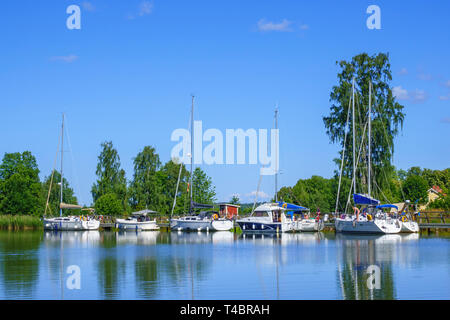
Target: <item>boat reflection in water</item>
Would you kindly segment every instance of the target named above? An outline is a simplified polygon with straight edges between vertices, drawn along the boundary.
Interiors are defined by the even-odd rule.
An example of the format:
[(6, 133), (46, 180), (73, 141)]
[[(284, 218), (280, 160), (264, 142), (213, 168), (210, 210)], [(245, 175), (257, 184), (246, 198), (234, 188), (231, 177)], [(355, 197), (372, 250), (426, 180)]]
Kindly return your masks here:
[(63, 231), (65, 232), (57, 231), (44, 231), (44, 244), (50, 246), (59, 247), (63, 243), (66, 247), (66, 245), (81, 246), (93, 245), (98, 243), (101, 239), (99, 231), (95, 230), (89, 231)]
[[(448, 237), (410, 234), (371, 235), (319, 233), (239, 234), (228, 232), (118, 232), (33, 232), (0, 232), (0, 299), (191, 299), (370, 299), (448, 299)], [(81, 273), (81, 290), (69, 290), (66, 285), (69, 275), (67, 268), (74, 265), (79, 266)], [(379, 268), (379, 288), (367, 286), (370, 265)]]
[(337, 277), (342, 299), (361, 300), (388, 299), (397, 299), (397, 294), (395, 288), (393, 267), (394, 263), (410, 262), (414, 257), (414, 253), (408, 250), (409, 254), (405, 257), (404, 252), (401, 248), (406, 241), (411, 242), (417, 241), (419, 238), (417, 234), (406, 235), (400, 234), (372, 235), (364, 235), (344, 234), (336, 233), (337, 251)]

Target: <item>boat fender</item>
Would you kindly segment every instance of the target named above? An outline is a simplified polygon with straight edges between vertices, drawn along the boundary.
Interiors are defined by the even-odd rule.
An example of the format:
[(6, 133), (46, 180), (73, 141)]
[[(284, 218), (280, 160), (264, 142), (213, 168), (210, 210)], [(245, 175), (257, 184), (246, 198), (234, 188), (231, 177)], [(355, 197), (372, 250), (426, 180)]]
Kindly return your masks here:
[(372, 215), (371, 214), (367, 214), (367, 220), (371, 221), (372, 219)]

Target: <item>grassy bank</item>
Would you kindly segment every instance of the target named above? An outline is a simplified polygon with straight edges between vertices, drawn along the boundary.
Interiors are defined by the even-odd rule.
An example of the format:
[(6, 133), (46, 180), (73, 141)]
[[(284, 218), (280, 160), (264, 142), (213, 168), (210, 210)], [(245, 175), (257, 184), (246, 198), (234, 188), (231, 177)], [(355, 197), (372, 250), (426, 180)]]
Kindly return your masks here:
[(35, 230), (39, 229), (43, 229), (43, 225), (42, 221), (39, 217), (24, 215), (0, 215), (0, 229), (5, 230), (20, 230), (31, 229)]

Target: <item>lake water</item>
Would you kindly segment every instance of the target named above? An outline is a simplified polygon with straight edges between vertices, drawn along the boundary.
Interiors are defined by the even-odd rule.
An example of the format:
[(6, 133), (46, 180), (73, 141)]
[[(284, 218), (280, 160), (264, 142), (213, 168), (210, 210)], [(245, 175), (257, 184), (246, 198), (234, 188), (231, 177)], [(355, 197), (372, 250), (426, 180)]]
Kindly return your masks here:
[[(224, 299), (446, 299), (450, 299), (450, 238), (413, 234), (405, 235), (401, 234), (377, 236), (355, 236), (330, 233), (314, 233), (282, 234), (278, 236), (240, 235), (227, 232), (205, 233), (157, 232), (129, 232), (123, 233), (91, 231), (87, 232), (2, 232), (0, 234), (0, 299)], [(70, 283), (78, 273), (67, 267), (78, 266), (80, 289), (70, 289)], [(369, 266), (374, 266), (375, 274), (367, 273)]]

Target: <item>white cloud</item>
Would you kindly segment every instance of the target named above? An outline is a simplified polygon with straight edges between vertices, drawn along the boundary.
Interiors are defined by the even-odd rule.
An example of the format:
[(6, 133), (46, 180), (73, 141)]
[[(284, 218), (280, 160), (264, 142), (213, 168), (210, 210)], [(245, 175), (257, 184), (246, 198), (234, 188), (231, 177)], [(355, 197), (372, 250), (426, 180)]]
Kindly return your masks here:
[(422, 90), (417, 89), (412, 92), (411, 97), (412, 102), (419, 103), (424, 102), (428, 97), (427, 93), (423, 90)]
[(408, 74), (408, 70), (406, 68), (402, 68), (398, 73), (400, 75), (407, 75)]
[(253, 199), (257, 194), (257, 198), (260, 199), (267, 199), (271, 197), (266, 193), (263, 191), (253, 191), (245, 195), (248, 197), (252, 197)]
[(87, 11), (90, 11), (91, 12), (95, 10), (95, 8), (92, 3), (88, 2), (89, 1), (84, 1), (82, 4), (83, 9)]
[(71, 54), (67, 56), (57, 56), (51, 57), (51, 60), (54, 61), (60, 61), (68, 63), (71, 63), (78, 59), (78, 56), (73, 54)]
[(444, 82), (444, 86), (450, 89), (450, 80), (446, 80), (448, 81)]
[(153, 4), (148, 1), (144, 1), (140, 3), (139, 8), (139, 16), (142, 16), (147, 15), (152, 13), (153, 9)]
[(258, 30), (261, 31), (272, 31), (289, 32), (293, 30), (289, 27), (292, 23), (293, 22), (286, 20), (288, 19), (283, 19), (283, 21), (279, 23), (275, 23), (270, 21), (265, 22), (267, 21), (264, 19), (262, 19), (258, 21)]
[(427, 73), (419, 73), (417, 77), (418, 77), (418, 79), (426, 81), (432, 80), (432, 75)]
[(303, 25), (300, 25), (300, 30), (308, 30), (309, 29), (309, 25), (305, 24), (301, 24)]
[(408, 91), (400, 86), (395, 86), (397, 87), (393, 87), (392, 91), (395, 98), (396, 98), (399, 100), (408, 100), (409, 98)]
[(395, 86), (397, 87), (393, 87), (392, 91), (395, 98), (399, 100), (406, 100), (410, 101), (414, 103), (421, 103), (428, 99), (428, 95), (424, 90), (416, 89), (411, 92), (409, 92), (401, 86)]
[(439, 100), (444, 101), (450, 100), (450, 95), (447, 95), (443, 96), (439, 96)]
[(143, 1), (139, 4), (137, 13), (128, 13), (126, 16), (127, 19), (132, 20), (136, 18), (136, 15), (141, 17), (147, 15), (151, 14), (153, 11), (153, 3), (152, 3), (148, 1)]
[(444, 117), (446, 118), (443, 118), (442, 117), (441, 122), (444, 123), (450, 124), (450, 117)]

